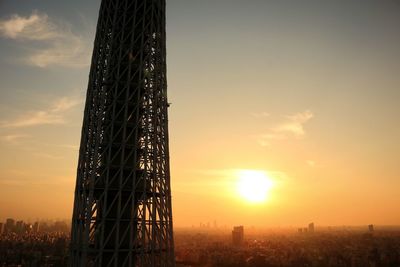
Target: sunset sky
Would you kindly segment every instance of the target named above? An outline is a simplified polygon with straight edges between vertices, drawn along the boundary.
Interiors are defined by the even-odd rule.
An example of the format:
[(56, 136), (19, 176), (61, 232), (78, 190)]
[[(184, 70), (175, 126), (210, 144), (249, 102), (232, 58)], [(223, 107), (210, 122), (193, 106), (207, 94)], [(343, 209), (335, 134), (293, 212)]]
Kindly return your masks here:
[[(312, 221), (319, 225), (400, 224), (400, 3), (395, 0), (336, 1), (220, 0), (167, 0), (167, 45), (169, 113), (171, 170), (174, 226), (187, 226), (216, 221), (219, 225), (290, 226), (303, 225)], [(69, 219), (72, 212), (77, 160), (88, 74), (100, 0), (71, 1), (37, 0), (0, 0), (0, 220), (12, 217), (19, 219), (54, 218)], [(252, 202), (242, 196), (238, 187), (241, 172), (264, 173), (271, 183), (264, 202)]]

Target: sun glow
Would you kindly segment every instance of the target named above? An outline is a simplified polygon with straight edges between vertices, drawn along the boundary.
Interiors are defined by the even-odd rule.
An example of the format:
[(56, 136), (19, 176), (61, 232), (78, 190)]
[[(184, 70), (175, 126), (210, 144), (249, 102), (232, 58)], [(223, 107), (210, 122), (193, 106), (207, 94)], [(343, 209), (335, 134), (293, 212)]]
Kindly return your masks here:
[(255, 203), (259, 203), (264, 202), (268, 199), (270, 189), (273, 187), (273, 183), (272, 179), (268, 176), (266, 172), (262, 171), (252, 170), (241, 170), (237, 172), (238, 181), (237, 179), (237, 190), (240, 196), (249, 202)]

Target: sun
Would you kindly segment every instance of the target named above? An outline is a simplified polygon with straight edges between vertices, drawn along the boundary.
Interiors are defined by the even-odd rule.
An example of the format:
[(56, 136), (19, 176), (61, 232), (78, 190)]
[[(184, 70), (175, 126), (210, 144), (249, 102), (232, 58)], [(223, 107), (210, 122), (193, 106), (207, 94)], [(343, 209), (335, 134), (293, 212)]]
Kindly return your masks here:
[(268, 177), (267, 173), (263, 171), (253, 170), (239, 170), (237, 173), (238, 180), (237, 181), (237, 190), (240, 196), (247, 201), (253, 203), (260, 203), (264, 202), (268, 199), (269, 191), (273, 187), (273, 183), (272, 178)]

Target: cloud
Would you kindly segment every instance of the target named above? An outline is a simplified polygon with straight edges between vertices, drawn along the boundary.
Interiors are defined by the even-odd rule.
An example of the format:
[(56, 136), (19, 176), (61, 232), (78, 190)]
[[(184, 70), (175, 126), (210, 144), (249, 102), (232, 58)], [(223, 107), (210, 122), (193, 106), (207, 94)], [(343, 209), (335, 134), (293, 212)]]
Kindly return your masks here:
[(65, 97), (63, 97), (55, 102), (55, 103), (52, 110), (54, 112), (59, 112), (66, 111), (82, 103), (82, 100), (73, 98)]
[[(242, 169), (233, 168), (229, 169), (209, 169), (203, 170), (205, 169), (196, 170), (192, 170), (192, 172), (198, 174), (215, 178), (216, 177), (224, 177), (230, 179), (234, 178), (240, 171), (249, 170), (261, 172), (265, 173), (268, 177), (279, 179), (286, 179), (287, 177), (286, 173), (281, 171), (272, 170), (254, 169)], [(203, 176), (201, 179), (203, 180)]]
[(71, 109), (82, 102), (82, 101), (72, 98), (63, 97), (63, 98), (57, 100), (51, 107), (46, 110), (36, 111), (31, 111), (11, 121), (4, 122), (0, 123), (0, 128), (15, 128), (28, 127), (42, 125), (50, 125), (65, 124), (64, 112)]
[(56, 145), (59, 147), (67, 149), (70, 149), (74, 151), (79, 151), (79, 145), (71, 145), (67, 144), (64, 144), (60, 145)]
[(307, 160), (306, 162), (308, 166), (313, 167), (317, 166), (316, 165), (316, 162), (313, 160)]
[[(182, 192), (186, 192), (193, 188), (197, 188), (201, 187), (207, 191), (207, 194), (215, 194), (211, 192), (221, 192), (221, 190), (232, 190), (236, 191), (238, 179), (239, 174), (243, 171), (259, 172), (264, 174), (273, 181), (276, 185), (284, 183), (288, 180), (288, 176), (285, 172), (273, 170), (257, 169), (251, 169), (245, 168), (241, 169), (233, 168), (228, 168), (226, 169), (200, 169), (188, 170), (188, 175), (194, 178), (188, 180), (177, 182), (175, 185), (175, 190)], [(222, 189), (220, 190), (215, 190), (217, 188)]]
[(301, 137), (305, 135), (304, 124), (308, 122), (309, 120), (313, 118), (314, 114), (310, 111), (309, 110), (302, 112), (289, 116), (287, 116), (288, 120), (288, 121), (281, 124), (277, 126), (274, 130), (276, 132), (284, 133), (288, 133), (292, 134), (297, 137)]
[(2, 124), (2, 127), (7, 128), (11, 128), (26, 127), (39, 125), (52, 124), (61, 124), (65, 123), (63, 117), (59, 114), (52, 114), (51, 112), (45, 111), (38, 111), (34, 112), (30, 112), (19, 118), (12, 122), (7, 122)]
[(5, 186), (10, 186), (27, 187), (31, 188), (33, 186), (63, 186), (72, 185), (75, 183), (75, 179), (73, 177), (63, 176), (58, 176), (58, 177), (43, 175), (36, 177), (35, 176), (33, 180), (32, 178), (32, 172), (30, 172), (20, 176), (16, 176), (11, 179), (0, 179), (0, 185)]
[(261, 146), (266, 147), (270, 145), (270, 141), (273, 140), (282, 140), (287, 138), (284, 134), (273, 132), (268, 132), (270, 133), (263, 134), (258, 136), (258, 142)]
[(35, 153), (32, 155), (39, 157), (49, 159), (62, 159), (62, 157), (60, 156), (58, 156), (46, 153), (40, 152), (42, 153)]
[(0, 31), (4, 37), (11, 39), (18, 40), (52, 40), (61, 37), (61, 33), (57, 32), (57, 26), (53, 24), (49, 21), (49, 17), (45, 14), (40, 15), (35, 11), (28, 17), (22, 17), (16, 14), (11, 16), (11, 18), (7, 20), (0, 21)]
[(0, 185), (7, 186), (26, 186), (27, 184), (23, 181), (21, 181), (13, 179), (7, 179), (5, 180), (0, 180)]
[(306, 111), (297, 113), (289, 116), (286, 116), (284, 121), (271, 128), (268, 132), (257, 136), (258, 143), (262, 146), (269, 146), (272, 140), (285, 140), (291, 138), (295, 138), (299, 139), (303, 138), (306, 134), (305, 130), (304, 125), (315, 116), (311, 111), (307, 110)]
[(10, 134), (8, 135), (0, 136), (0, 140), (4, 142), (9, 143), (16, 144), (21, 139), (28, 137), (28, 135), (24, 134)]
[(0, 36), (17, 41), (28, 43), (29, 52), (22, 60), (24, 63), (42, 68), (50, 66), (78, 67), (86, 67), (90, 62), (90, 52), (88, 42), (84, 41), (82, 37), (74, 34), (66, 23), (55, 22), (46, 14), (39, 13), (34, 10), (31, 15), (26, 17), (15, 14), (8, 19), (0, 20)]
[(269, 117), (270, 115), (269, 113), (265, 112), (262, 112), (258, 113), (251, 113), (252, 116), (258, 118)]

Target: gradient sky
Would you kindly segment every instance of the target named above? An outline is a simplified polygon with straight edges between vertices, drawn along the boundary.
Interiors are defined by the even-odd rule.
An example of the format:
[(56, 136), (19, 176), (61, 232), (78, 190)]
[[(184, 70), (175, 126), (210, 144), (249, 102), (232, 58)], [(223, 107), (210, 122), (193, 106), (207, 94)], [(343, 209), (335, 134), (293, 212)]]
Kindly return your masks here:
[[(167, 0), (167, 37), (169, 100), (172, 104), (169, 110), (174, 225), (182, 226), (217, 221), (219, 225), (292, 226), (313, 222), (324, 225), (361, 224), (400, 224), (400, 51), (400, 3), (394, 0), (355, 1), (201, 0)], [(85, 92), (100, 0), (70, 1), (38, 0), (0, 0), (0, 220), (10, 217), (25, 219), (48, 218), (69, 218), (71, 213)], [(235, 187), (235, 172), (240, 169), (260, 170), (267, 172), (275, 184), (266, 203), (251, 204), (238, 197)]]

